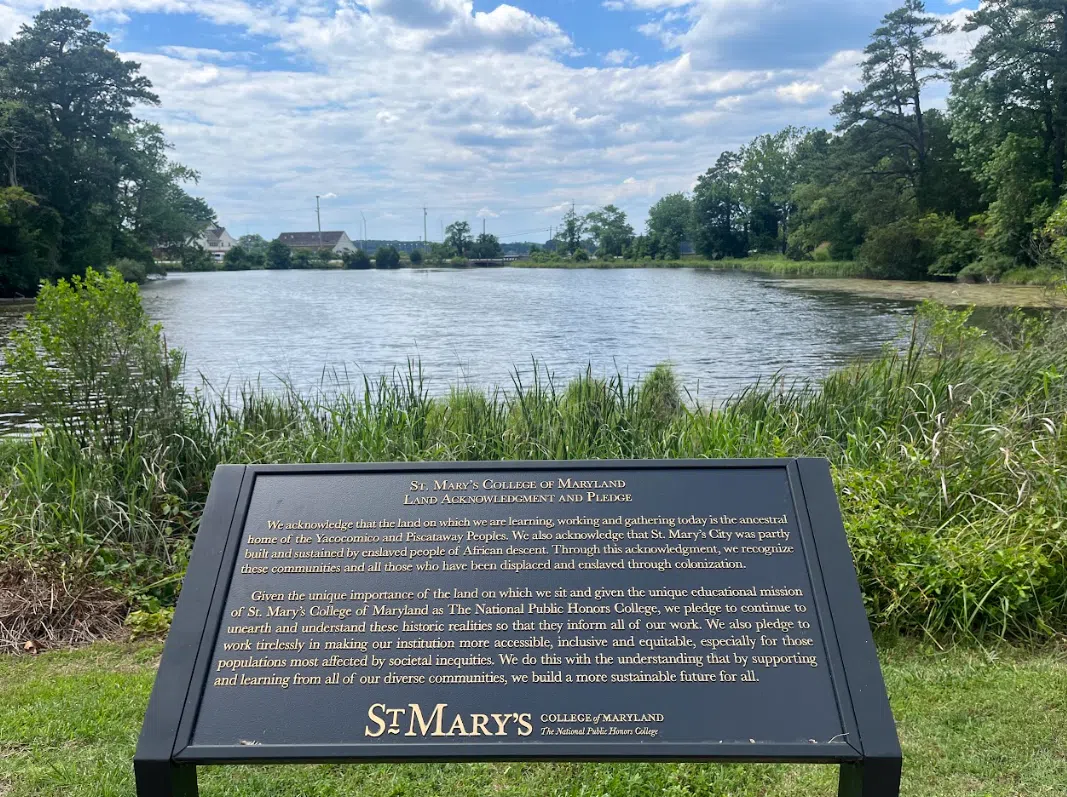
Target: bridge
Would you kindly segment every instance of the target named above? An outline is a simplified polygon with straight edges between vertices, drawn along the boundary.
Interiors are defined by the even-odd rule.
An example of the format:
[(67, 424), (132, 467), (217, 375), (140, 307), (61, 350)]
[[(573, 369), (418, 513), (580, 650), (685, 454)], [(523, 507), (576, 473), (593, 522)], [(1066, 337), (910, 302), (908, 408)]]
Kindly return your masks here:
[(468, 263), (472, 266), (481, 266), (485, 267), (506, 265), (517, 261), (527, 259), (528, 255), (515, 255), (505, 255), (495, 258), (469, 258)]

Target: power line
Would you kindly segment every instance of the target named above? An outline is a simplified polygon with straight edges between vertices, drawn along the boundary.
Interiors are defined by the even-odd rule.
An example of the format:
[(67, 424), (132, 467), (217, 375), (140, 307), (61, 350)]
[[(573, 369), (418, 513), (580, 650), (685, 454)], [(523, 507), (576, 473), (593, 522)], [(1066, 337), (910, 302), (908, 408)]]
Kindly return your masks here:
[(496, 236), (498, 239), (519, 237), (544, 232), (551, 232), (551, 229), (541, 228), (504, 234)]

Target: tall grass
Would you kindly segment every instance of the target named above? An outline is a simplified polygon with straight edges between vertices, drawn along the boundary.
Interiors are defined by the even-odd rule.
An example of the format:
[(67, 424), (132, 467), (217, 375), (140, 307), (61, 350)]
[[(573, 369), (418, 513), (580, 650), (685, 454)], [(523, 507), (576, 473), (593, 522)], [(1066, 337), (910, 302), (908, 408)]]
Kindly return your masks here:
[(637, 384), (586, 373), (562, 385), (541, 369), (491, 394), (463, 389), (432, 399), (415, 362), (391, 377), (364, 381), (361, 391), (270, 392), (250, 387), (227, 399), (203, 390), (186, 397), (182, 412), (161, 415), (160, 424), (107, 451), (83, 445), (63, 428), (51, 428), (34, 441), (0, 445), (0, 553), (34, 567), (59, 568), (69, 578), (110, 587), (133, 607), (173, 602), (215, 464), (238, 463), (823, 456), (830, 459), (869, 615), (876, 627), (943, 639), (961, 635), (1040, 638), (1064, 632), (1067, 621), (1067, 320), (1006, 317), (986, 335), (967, 324), (967, 315), (929, 305), (918, 315), (906, 349), (888, 348), (877, 360), (838, 371), (815, 385), (773, 381), (748, 388), (714, 409), (687, 405), (670, 369), (659, 367)]

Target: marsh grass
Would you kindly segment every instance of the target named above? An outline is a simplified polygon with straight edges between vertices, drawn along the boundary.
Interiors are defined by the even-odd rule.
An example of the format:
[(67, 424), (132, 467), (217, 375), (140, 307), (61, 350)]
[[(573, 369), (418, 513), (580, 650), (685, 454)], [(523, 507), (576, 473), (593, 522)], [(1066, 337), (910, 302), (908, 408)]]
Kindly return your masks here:
[[(985, 335), (967, 323), (967, 314), (929, 305), (919, 313), (905, 349), (889, 348), (878, 359), (835, 372), (817, 384), (776, 380), (754, 385), (713, 408), (690, 403), (668, 367), (658, 367), (639, 382), (585, 373), (562, 384), (538, 366), (492, 394), (457, 388), (443, 398), (430, 397), (417, 362), (380, 380), (364, 379), (362, 388), (266, 391), (253, 385), (224, 396), (207, 388), (184, 396), (180, 412), (161, 412), (124, 441), (103, 448), (86, 445), (63, 427), (49, 427), (34, 440), (0, 444), (0, 553), (11, 567), (61, 575), (66, 582), (111, 590), (127, 607), (148, 612), (173, 604), (214, 467), (220, 463), (689, 458), (818, 456), (830, 459), (871, 622), (879, 628), (945, 640), (956, 637), (1049, 638), (1067, 629), (1067, 321), (1006, 316)], [(36, 635), (63, 638), (43, 617)]]

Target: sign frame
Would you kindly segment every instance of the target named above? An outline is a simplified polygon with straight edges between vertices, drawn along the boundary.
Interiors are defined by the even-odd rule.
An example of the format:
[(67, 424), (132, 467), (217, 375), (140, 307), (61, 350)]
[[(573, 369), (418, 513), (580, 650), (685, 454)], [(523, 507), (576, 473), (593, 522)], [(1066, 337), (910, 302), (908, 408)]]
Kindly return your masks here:
[[(197, 765), (348, 762), (359, 763), (491, 761), (619, 761), (840, 764), (839, 797), (898, 797), (903, 757), (826, 459), (792, 459), (446, 462), (279, 465), (220, 465), (216, 469), (134, 757), (138, 797), (197, 797)], [(802, 539), (812, 543), (806, 554), (815, 607), (826, 643), (826, 656), (845, 733), (842, 745), (669, 743), (609, 745), (634, 749), (620, 752), (582, 751), (583, 744), (560, 742), (495, 743), (490, 751), (472, 751), (477, 745), (463, 745), (458, 753), (430, 743), (394, 745), (368, 755), (366, 745), (329, 745), (210, 747), (191, 745), (196, 714), (206, 685), (214, 644), (223, 623), (223, 610), (239, 552), (244, 525), (257, 476), (381, 473), (439, 473), (583, 470), (628, 471), (668, 469), (736, 470), (755, 468), (786, 469)]]

